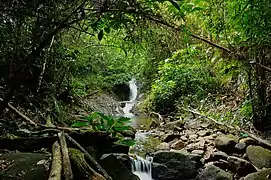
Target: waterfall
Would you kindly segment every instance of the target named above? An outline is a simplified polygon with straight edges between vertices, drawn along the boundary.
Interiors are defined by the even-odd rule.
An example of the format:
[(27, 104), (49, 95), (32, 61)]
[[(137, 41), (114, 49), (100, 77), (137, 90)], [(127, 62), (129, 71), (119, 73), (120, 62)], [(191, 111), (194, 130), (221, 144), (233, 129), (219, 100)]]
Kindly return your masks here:
[(152, 180), (152, 162), (152, 157), (148, 156), (147, 155), (146, 160), (141, 157), (137, 156), (136, 155), (136, 159), (133, 159), (132, 157), (132, 172), (136, 175), (142, 180)]
[(129, 117), (133, 117), (134, 115), (130, 112), (134, 106), (136, 102), (137, 94), (137, 88), (136, 81), (133, 77), (133, 79), (129, 81), (130, 94), (129, 95), (129, 101), (127, 101), (126, 100), (125, 105), (123, 109), (124, 116)]

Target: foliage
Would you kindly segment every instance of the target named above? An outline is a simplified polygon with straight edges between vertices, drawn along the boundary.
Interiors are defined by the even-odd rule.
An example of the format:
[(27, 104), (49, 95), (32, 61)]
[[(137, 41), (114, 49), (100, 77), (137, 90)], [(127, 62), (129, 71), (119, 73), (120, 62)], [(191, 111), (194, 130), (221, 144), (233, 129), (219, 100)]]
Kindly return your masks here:
[[(181, 50), (175, 53), (170, 59), (166, 59), (164, 63), (159, 66), (159, 77), (152, 86), (152, 89), (150, 97), (156, 110), (164, 112), (169, 112), (175, 109), (175, 105), (176, 101), (180, 101), (185, 104), (187, 100), (192, 105), (198, 103), (196, 102), (206, 97), (210, 93), (214, 93), (217, 87), (217, 83), (215, 78), (208, 69), (208, 62), (202, 53), (195, 46), (191, 46), (184, 50)], [(189, 99), (185, 98), (189, 97)]]
[(94, 112), (89, 115), (90, 116), (85, 117), (86, 121), (74, 122), (76, 123), (72, 124), (72, 127), (80, 127), (91, 126), (94, 131), (99, 131), (106, 132), (110, 133), (112, 137), (116, 137), (119, 138), (119, 143), (131, 146), (134, 145), (134, 141), (132, 139), (126, 138), (121, 134), (127, 130), (133, 130), (131, 126), (130, 126), (127, 124), (131, 122), (130, 118), (123, 117), (115, 118), (106, 115), (100, 112)]

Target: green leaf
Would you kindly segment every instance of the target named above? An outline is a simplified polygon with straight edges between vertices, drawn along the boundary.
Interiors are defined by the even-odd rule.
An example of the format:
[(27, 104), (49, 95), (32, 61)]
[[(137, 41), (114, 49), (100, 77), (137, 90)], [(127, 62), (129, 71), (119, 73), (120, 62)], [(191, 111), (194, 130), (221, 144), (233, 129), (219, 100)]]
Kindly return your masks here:
[(103, 30), (107, 33), (110, 33), (110, 28), (108, 27)]
[(124, 145), (131, 146), (135, 145), (135, 140), (131, 139), (122, 139), (117, 142), (118, 143)]
[(178, 4), (179, 3), (174, 0), (169, 0), (169, 1), (176, 9), (180, 10), (180, 5)]
[(77, 122), (73, 124), (72, 123), (71, 127), (80, 127), (89, 126), (89, 122)]
[(123, 122), (130, 122), (131, 118), (124, 117), (120, 117), (119, 119), (118, 117), (118, 121)]
[(98, 40), (101, 41), (102, 40), (104, 35), (104, 31), (102, 29), (98, 34)]
[(119, 127), (114, 127), (112, 128), (116, 131), (119, 131), (120, 132), (125, 130), (129, 130), (131, 128), (128, 126), (117, 126)]

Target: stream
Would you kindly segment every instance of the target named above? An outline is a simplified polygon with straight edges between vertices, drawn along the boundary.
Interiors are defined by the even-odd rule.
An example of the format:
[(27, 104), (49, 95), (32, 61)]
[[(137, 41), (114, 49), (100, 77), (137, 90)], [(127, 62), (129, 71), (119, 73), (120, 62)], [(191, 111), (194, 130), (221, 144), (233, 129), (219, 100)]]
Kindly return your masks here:
[[(125, 105), (122, 110), (125, 117), (128, 117), (132, 119), (132, 125), (133, 127), (138, 129), (142, 125), (147, 124), (149, 120), (145, 117), (141, 117), (137, 116), (132, 113), (131, 112), (133, 108), (137, 102), (138, 88), (136, 83), (136, 79), (132, 78), (129, 82), (130, 93), (129, 96), (129, 100), (124, 102), (126, 104)], [(152, 166), (151, 168), (152, 161), (152, 157), (146, 157), (146, 159), (143, 158), (139, 156), (136, 156), (136, 158), (132, 158), (132, 172), (136, 175), (142, 180), (152, 180), (152, 176), (151, 172)], [(136, 140), (137, 138), (137, 137), (141, 137), (141, 133), (137, 131), (136, 136)]]

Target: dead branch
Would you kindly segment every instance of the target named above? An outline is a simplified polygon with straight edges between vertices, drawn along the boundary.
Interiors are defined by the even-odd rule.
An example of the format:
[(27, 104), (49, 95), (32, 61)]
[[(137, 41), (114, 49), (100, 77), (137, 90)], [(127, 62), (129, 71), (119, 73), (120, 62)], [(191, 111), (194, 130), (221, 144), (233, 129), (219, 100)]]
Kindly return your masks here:
[[(34, 122), (29, 118), (23, 114), (9, 103), (8, 104), (8, 108), (20, 116), (25, 120), (31, 124), (34, 125), (36, 125), (36, 123)], [(1, 99), (0, 97), (0, 101), (3, 101), (2, 97)]]
[(84, 158), (84, 154), (79, 150), (77, 149), (73, 149), (69, 148), (69, 153), (72, 161), (75, 167), (75, 173), (77, 177), (78, 175), (78, 179), (91, 180), (106, 180), (101, 174), (97, 173), (94, 169), (89, 166)]
[(73, 179), (73, 175), (70, 162), (69, 154), (67, 146), (65, 137), (64, 132), (60, 132), (62, 133), (58, 133), (58, 135), (60, 142), (61, 149), (63, 161), (63, 167), (65, 180), (71, 180)]
[(161, 123), (162, 120), (165, 124), (165, 119), (164, 121), (163, 116), (158, 113), (154, 112), (150, 112), (152, 113), (149, 113), (149, 117), (150, 116), (153, 114), (158, 116), (158, 119)]
[(48, 48), (47, 49), (45, 56), (44, 61), (42, 68), (42, 70), (39, 77), (38, 83), (37, 92), (39, 92), (40, 88), (44, 73), (45, 73), (46, 66), (49, 52), (50, 52), (54, 39), (55, 36), (53, 36), (50, 44)]
[(66, 138), (73, 144), (78, 147), (80, 151), (82, 151), (87, 159), (97, 168), (98, 172), (102, 174), (106, 179), (107, 180), (112, 180), (112, 179), (107, 173), (97, 162), (83, 147), (67, 134), (65, 133)]
[(62, 163), (60, 148), (60, 146), (58, 142), (57, 141), (53, 144), (52, 148), (52, 152), (53, 158), (51, 168), (50, 174), (48, 180), (61, 180)]

